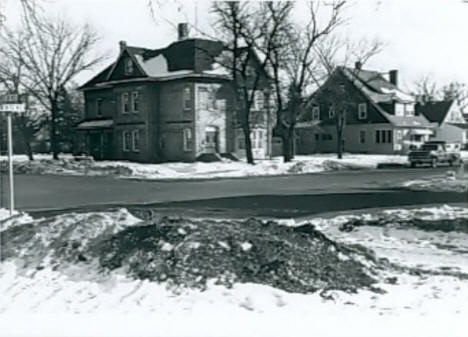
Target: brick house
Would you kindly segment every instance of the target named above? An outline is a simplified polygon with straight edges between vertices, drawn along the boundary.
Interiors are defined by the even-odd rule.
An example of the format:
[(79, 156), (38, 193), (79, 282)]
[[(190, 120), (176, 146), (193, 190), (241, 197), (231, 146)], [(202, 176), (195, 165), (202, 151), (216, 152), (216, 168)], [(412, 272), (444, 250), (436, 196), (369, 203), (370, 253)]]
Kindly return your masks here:
[(431, 136), (431, 140), (436, 140), (445, 141), (451, 143), (459, 143), (464, 147), (466, 147), (468, 142), (467, 135), (468, 125), (459, 106), (455, 100), (449, 100), (445, 101), (438, 101), (422, 103), (418, 103), (416, 106), (416, 112), (426, 117), (434, 126), (434, 132)]
[[(243, 137), (236, 120), (230, 73), (216, 61), (228, 52), (220, 42), (210, 40), (188, 37), (186, 25), (179, 26), (179, 39), (162, 49), (151, 49), (128, 46), (124, 41), (120, 42), (120, 52), (117, 59), (80, 88), (85, 94), (85, 118), (77, 127), (85, 135), (86, 151), (96, 159), (129, 160), (143, 162), (185, 161), (190, 162), (204, 157), (208, 154), (211, 158), (232, 154), (241, 157), (245, 155), (243, 147)], [(251, 113), (255, 120), (251, 125), (254, 158), (268, 157), (271, 146), (271, 120), (268, 110), (268, 82), (266, 73), (255, 94), (255, 103)], [(252, 59), (252, 66), (256, 66), (257, 59)]]
[(343, 133), (344, 151), (352, 153), (370, 153), (381, 154), (404, 153), (412, 146), (416, 146), (427, 140), (432, 133), (432, 126), (424, 116), (415, 114), (415, 98), (398, 88), (398, 70), (393, 70), (386, 74), (363, 69), (357, 61), (355, 68), (337, 67), (321, 87), (312, 95), (310, 107), (301, 117), (296, 127), (297, 139), (296, 149), (298, 154), (305, 154), (327, 152), (335, 152), (337, 147), (337, 136), (334, 112), (330, 105), (324, 102), (323, 93), (329, 88), (339, 88), (345, 92), (350, 101)]

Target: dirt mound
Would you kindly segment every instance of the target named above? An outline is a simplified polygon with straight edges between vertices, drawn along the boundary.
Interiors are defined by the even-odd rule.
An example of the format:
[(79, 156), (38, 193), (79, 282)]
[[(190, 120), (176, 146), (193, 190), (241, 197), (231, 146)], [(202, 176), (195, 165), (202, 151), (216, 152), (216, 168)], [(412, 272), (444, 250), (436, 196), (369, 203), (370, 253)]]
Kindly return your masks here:
[(375, 226), (382, 227), (389, 226), (397, 228), (415, 228), (421, 230), (430, 232), (434, 231), (449, 232), (459, 232), (468, 234), (468, 218), (461, 217), (459, 218), (439, 218), (435, 219), (419, 218), (417, 217), (410, 219), (403, 218), (397, 215), (382, 215), (372, 219), (357, 218), (351, 219), (340, 225), (339, 230), (345, 232), (350, 232), (362, 226)]
[(124, 209), (113, 213), (68, 214), (9, 227), (2, 232), (3, 259), (21, 259), (23, 267), (41, 269), (50, 265), (56, 270), (65, 270), (74, 264), (88, 264), (103, 274), (117, 269), (122, 270), (134, 278), (166, 283), (174, 287), (205, 288), (208, 281), (214, 280), (218, 283), (229, 287), (235, 282), (265, 284), (294, 293), (306, 293), (332, 289), (354, 292), (361, 288), (372, 289), (376, 279), (375, 267), (379, 264), (372, 253), (359, 246), (344, 245), (333, 241), (309, 224), (296, 227), (288, 227), (277, 223), (256, 220), (240, 221), (198, 221), (164, 218), (152, 223), (139, 222)]
[(314, 292), (320, 289), (336, 289), (353, 292), (361, 288), (371, 288), (375, 281), (371, 275), (371, 270), (356, 260), (355, 255), (359, 255), (368, 260), (367, 252), (338, 244), (330, 240), (310, 224), (294, 228), (279, 225), (274, 222), (263, 222), (256, 220), (241, 222), (220, 222), (210, 221), (196, 222), (179, 219), (163, 219), (159, 222), (147, 225), (128, 228), (116, 234), (101, 244), (91, 247), (90, 253), (99, 257), (100, 266), (109, 270), (124, 267), (133, 277), (155, 281), (164, 281), (177, 286), (204, 288), (208, 280), (215, 279), (217, 283), (229, 286), (236, 282), (265, 284), (291, 292), (304, 293)]

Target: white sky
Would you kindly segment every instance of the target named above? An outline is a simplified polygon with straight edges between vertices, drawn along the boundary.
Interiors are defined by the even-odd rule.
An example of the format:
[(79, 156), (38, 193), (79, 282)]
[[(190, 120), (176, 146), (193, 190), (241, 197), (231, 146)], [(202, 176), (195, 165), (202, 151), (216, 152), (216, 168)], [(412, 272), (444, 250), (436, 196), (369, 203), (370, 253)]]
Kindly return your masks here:
[[(367, 64), (366, 68), (384, 71), (395, 69), (400, 69), (399, 79), (401, 87), (408, 88), (420, 75), (431, 74), (441, 85), (452, 80), (468, 82), (468, 4), (460, 0), (353, 0), (348, 8), (347, 13), (349, 20), (347, 25), (341, 29), (342, 34), (357, 39), (364, 37), (371, 39), (376, 37), (386, 42), (384, 50)], [(100, 33), (103, 38), (99, 48), (110, 52), (112, 60), (118, 53), (118, 41), (125, 40), (130, 45), (152, 48), (163, 47), (176, 39), (176, 30), (168, 22), (176, 23), (186, 21), (195, 22), (195, 13), (198, 12), (199, 28), (209, 27), (209, 11), (210, 5), (208, 1), (198, 1), (196, 7), (194, 1), (169, 1), (162, 5), (162, 11), (157, 14), (165, 19), (153, 19), (147, 6), (147, 0), (44, 0), (44, 10), (53, 15), (57, 14), (78, 22), (88, 22)], [(0, 0), (0, 5), (7, 17), (7, 24), (16, 24), (19, 20), (18, 0)], [(80, 75), (76, 80), (80, 85), (105, 65), (92, 72)]]

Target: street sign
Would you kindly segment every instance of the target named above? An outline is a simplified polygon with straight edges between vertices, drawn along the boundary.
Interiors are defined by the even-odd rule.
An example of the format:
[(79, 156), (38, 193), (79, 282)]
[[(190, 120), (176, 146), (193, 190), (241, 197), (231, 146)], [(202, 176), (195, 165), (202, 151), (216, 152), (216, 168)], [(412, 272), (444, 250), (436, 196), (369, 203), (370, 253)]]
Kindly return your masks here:
[(0, 104), (0, 112), (10, 112), (14, 113), (25, 112), (25, 104), (23, 103), (10, 103), (6, 104)]

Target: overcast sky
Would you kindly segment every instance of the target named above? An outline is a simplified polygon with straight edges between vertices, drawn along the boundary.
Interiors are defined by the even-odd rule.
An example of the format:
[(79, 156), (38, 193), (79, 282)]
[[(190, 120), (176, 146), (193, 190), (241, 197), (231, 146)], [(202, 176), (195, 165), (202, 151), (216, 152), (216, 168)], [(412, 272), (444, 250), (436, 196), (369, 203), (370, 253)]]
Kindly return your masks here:
[[(384, 71), (391, 69), (399, 69), (401, 87), (406, 88), (422, 75), (430, 74), (441, 84), (454, 80), (468, 83), (468, 3), (464, 4), (462, 0), (353, 0), (348, 7), (346, 15), (349, 19), (348, 24), (341, 29), (341, 33), (356, 39), (363, 37), (371, 39), (376, 37), (386, 42), (384, 50), (367, 64), (366, 68)], [(153, 48), (163, 47), (176, 39), (176, 31), (169, 22), (176, 23), (186, 21), (195, 22), (196, 18), (200, 28), (205, 28), (210, 23), (208, 18), (210, 5), (209, 1), (198, 1), (196, 7), (194, 1), (169, 1), (164, 4), (164, 0), (157, 0), (163, 5), (155, 19), (147, 8), (147, 0), (44, 0), (44, 8), (49, 14), (65, 16), (73, 21), (90, 23), (102, 36), (101, 50), (110, 51), (111, 59), (115, 58), (118, 52), (118, 41), (125, 40), (131, 45)], [(16, 24), (19, 20), (18, 0), (0, 0), (7, 18), (7, 24)], [(92, 73), (84, 73), (77, 80), (80, 84), (92, 76)]]

